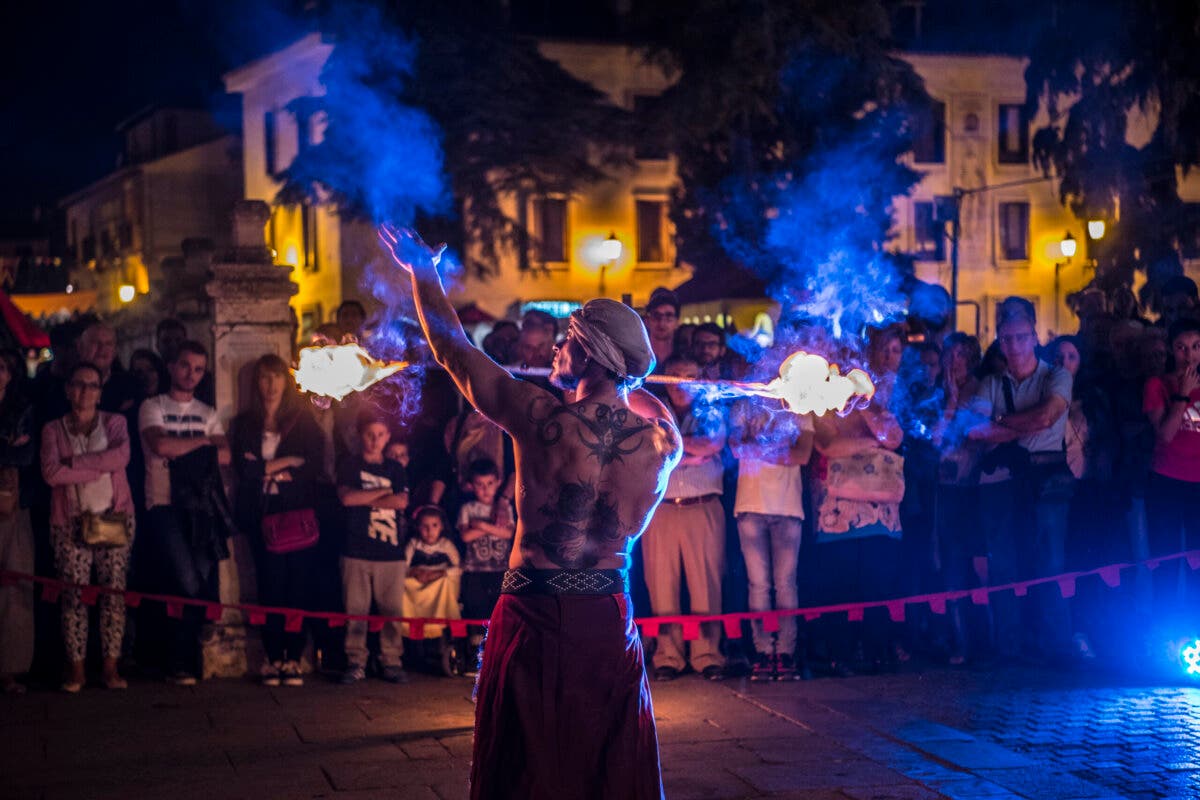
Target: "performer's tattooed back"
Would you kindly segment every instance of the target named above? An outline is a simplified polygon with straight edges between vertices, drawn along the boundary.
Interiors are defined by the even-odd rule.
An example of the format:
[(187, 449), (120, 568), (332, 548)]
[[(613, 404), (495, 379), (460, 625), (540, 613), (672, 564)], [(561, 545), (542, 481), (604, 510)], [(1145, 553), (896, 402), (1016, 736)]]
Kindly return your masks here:
[(682, 443), (669, 411), (649, 393), (638, 391), (630, 394), (628, 405), (610, 397), (610, 402), (563, 403), (546, 392), (526, 393), (525, 425), (511, 425), (516, 445), (518, 528), (511, 567), (628, 569), (630, 546), (643, 531), (665, 490), (667, 477), (677, 461)]

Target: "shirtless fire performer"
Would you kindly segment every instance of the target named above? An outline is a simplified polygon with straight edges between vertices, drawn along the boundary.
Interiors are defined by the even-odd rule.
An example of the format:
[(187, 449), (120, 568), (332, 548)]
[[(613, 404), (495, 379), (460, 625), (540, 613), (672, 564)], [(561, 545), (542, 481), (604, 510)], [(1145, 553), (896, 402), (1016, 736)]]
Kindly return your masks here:
[(666, 407), (637, 387), (655, 365), (646, 328), (635, 310), (615, 301), (596, 298), (571, 315), (566, 342), (556, 351), (550, 380), (575, 397), (570, 403), (513, 376), (471, 344), (443, 290), (436, 268), (438, 257), (412, 232), (384, 226), (379, 235), (397, 263), (411, 274), (417, 312), (434, 356), (474, 407), (507, 431), (514, 440), (518, 483), (516, 539), (500, 598), (491, 619), (479, 675), (470, 797), (474, 800), (517, 798), (524, 800), (658, 799), (663, 797), (653, 710), (627, 584), (631, 544), (641, 534), (664, 493), (668, 475), (682, 454), (682, 440)]

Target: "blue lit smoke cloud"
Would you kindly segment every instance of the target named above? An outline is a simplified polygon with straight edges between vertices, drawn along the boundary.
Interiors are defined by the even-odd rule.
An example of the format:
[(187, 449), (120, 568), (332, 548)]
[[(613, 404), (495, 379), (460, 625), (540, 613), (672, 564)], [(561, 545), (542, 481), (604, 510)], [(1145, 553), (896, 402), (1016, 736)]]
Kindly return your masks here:
[[(289, 192), (334, 203), (343, 217), (342, 236), (357, 238), (355, 255), (363, 261), (363, 289), (382, 304), (366, 344), (374, 356), (387, 360), (405, 360), (414, 366), (373, 388), (369, 399), (401, 424), (418, 412), (429, 355), (413, 310), (409, 278), (375, 242), (372, 227), (386, 221), (412, 227), (419, 219), (447, 214), (453, 208), (443, 161), (442, 132), (431, 116), (405, 102), (407, 82), (412, 81), (418, 43), (389, 22), (374, 4), (339, 3), (322, 23), (323, 34), (335, 47), (319, 78), (325, 94), (295, 101), (288, 108), (303, 120), (320, 114), (327, 123), (322, 141), (300, 153), (286, 171), (283, 200)], [(448, 281), (458, 277), (457, 260), (448, 256), (443, 261), (443, 274)]]

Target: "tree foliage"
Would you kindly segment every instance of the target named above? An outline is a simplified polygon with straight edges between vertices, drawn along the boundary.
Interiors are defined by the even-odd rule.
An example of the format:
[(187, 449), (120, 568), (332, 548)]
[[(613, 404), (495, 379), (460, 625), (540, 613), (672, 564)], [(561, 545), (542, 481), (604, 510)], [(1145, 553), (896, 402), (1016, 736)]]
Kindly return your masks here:
[[(884, 4), (875, 0), (665, 0), (639, 10), (637, 20), (648, 41), (647, 53), (679, 78), (661, 99), (659, 132), (678, 158), (680, 185), (673, 198), (672, 213), (680, 258), (694, 265), (698, 275), (718, 276), (746, 265), (773, 284), (795, 282), (796, 272), (814, 269), (848, 246), (880, 257), (892, 224), (891, 199), (907, 192), (919, 177), (900, 158), (911, 146), (910, 110), (928, 99), (919, 76), (890, 51), (888, 15)], [(780, 227), (775, 221), (801, 209), (813, 217)], [(779, 239), (784, 230), (805, 241)]]
[[(602, 94), (539, 53), (537, 43), (512, 28), (502, 0), (395, 0), (383, 3), (329, 4), (337, 12), (326, 17), (321, 27), (336, 45), (323, 74), (328, 96), (306, 101), (328, 115), (325, 141), (301, 153), (285, 173), (284, 198), (332, 196), (341, 212), (377, 220), (416, 211), (426, 236), (451, 242), (477, 275), (493, 272), (503, 246), (524, 246), (530, 231), (502, 209), (503, 196), (519, 193), (573, 192), (606, 176), (610, 170), (627, 162), (631, 120)], [(370, 162), (407, 145), (398, 128), (421, 124), (408, 110), (428, 118), (439, 140), (449, 204), (439, 209), (436, 203), (413, 202), (403, 186), (381, 193)], [(347, 73), (363, 88), (369, 104), (377, 103), (395, 122), (389, 131), (386, 119), (375, 119), (363, 105), (332, 102)], [(364, 153), (362, 130), (365, 123), (376, 143)], [(413, 164), (412, 180), (424, 180), (428, 164)]]
[[(1196, 236), (1196, 219), (1189, 219), (1179, 196), (1177, 169), (1185, 173), (1200, 162), (1200, 10), (1195, 0), (1111, 0), (1105, 3), (1056, 0), (1034, 41), (1026, 74), (1028, 107), (1048, 109), (1049, 122), (1034, 133), (1033, 159), (1044, 170), (1061, 176), (1061, 201), (1081, 220), (1098, 217), (1108, 220), (1110, 233), (1101, 244), (1098, 280), (1106, 289), (1130, 284), (1134, 268), (1146, 269), (1152, 285), (1182, 270), (1177, 248), (1181, 239)], [(1129, 142), (1130, 120), (1137, 118), (1152, 127), (1148, 140), (1136, 145)]]

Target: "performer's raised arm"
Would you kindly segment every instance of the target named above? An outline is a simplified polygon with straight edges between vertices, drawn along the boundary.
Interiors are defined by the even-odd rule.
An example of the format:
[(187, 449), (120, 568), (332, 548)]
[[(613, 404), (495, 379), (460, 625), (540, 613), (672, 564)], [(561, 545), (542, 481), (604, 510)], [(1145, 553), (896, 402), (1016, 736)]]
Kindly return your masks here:
[(379, 228), (379, 237), (397, 264), (411, 275), (414, 299), (419, 319), (435, 359), (451, 375), (461, 392), (475, 408), (511, 434), (525, 421), (517, 412), (526, 408), (527, 403), (515, 402), (521, 395), (547, 394), (529, 382), (518, 380), (479, 349), (471, 342), (444, 290), (437, 268), (444, 246), (435, 251), (427, 246), (414, 231), (385, 224)]

